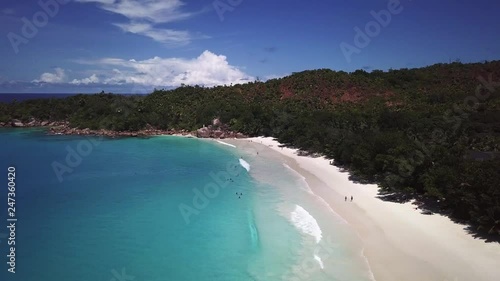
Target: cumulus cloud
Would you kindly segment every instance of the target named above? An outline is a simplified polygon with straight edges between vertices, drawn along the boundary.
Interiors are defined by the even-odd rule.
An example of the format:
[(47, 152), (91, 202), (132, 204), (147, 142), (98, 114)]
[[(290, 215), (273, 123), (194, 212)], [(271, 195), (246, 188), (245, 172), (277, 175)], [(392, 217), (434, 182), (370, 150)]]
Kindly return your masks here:
[(113, 69), (100, 81), (106, 84), (132, 84), (150, 87), (177, 87), (183, 84), (188, 85), (199, 85), (208, 86), (225, 85), (241, 83), (246, 83), (255, 79), (246, 74), (237, 67), (229, 64), (226, 57), (222, 55), (217, 55), (209, 51), (204, 51), (201, 55), (196, 58), (191, 59), (177, 58), (166, 58), (156, 57), (149, 59), (138, 61), (133, 59), (129, 60), (114, 58), (104, 58), (94, 62), (86, 62), (100, 65), (104, 67), (108, 67)]
[(113, 24), (126, 32), (133, 33), (148, 37), (159, 42), (171, 45), (184, 45), (189, 43), (194, 37), (189, 31), (180, 31), (169, 29), (158, 28), (153, 25), (158, 24), (162, 24), (174, 22), (186, 19), (192, 17), (194, 13), (185, 12), (180, 10), (185, 3), (179, 0), (86, 0), (74, 0), (83, 3), (97, 3), (100, 8), (107, 11), (124, 16), (129, 19), (129, 23), (115, 23)]
[(69, 83), (72, 84), (78, 85), (82, 84), (86, 84), (84, 85), (99, 83), (100, 81), (96, 74), (94, 74), (90, 76), (90, 77), (79, 80), (78, 79), (74, 79)]
[[(238, 67), (230, 64), (226, 56), (215, 54), (207, 50), (197, 57), (193, 58), (181, 58), (175, 57), (167, 58), (155, 57), (143, 60), (112, 58), (104, 58), (92, 61), (79, 60), (74, 62), (84, 65), (92, 65), (93, 69), (84, 76), (68, 78), (64, 69), (55, 67), (54, 72), (47, 72), (42, 74), (39, 79), (32, 80), (30, 84), (34, 86), (70, 86), (89, 89), (97, 87), (119, 89), (135, 92), (148, 92), (155, 88), (174, 88), (183, 85), (197, 85), (209, 87), (221, 85), (240, 84), (255, 81), (255, 78), (247, 74)], [(68, 72), (73, 74), (77, 74), (73, 71)]]
[(55, 73), (44, 73), (41, 75), (39, 79), (36, 79), (31, 82), (40, 83), (61, 83), (65, 82), (66, 78), (65, 70), (61, 68), (55, 68)]

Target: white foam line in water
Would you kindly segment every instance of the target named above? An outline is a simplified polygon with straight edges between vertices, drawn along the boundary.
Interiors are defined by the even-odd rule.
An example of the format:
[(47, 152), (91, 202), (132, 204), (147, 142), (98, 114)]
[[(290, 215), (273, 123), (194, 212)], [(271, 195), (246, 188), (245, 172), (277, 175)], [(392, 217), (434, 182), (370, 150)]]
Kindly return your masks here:
[(324, 265), (321, 259), (318, 255), (317, 256), (315, 253), (314, 258), (318, 263), (320, 265), (321, 269), (324, 269)]
[(250, 164), (241, 158), (239, 160), (240, 165), (246, 169), (248, 173), (250, 170)]
[(369, 276), (372, 281), (377, 281), (374, 275), (369, 262), (368, 259), (364, 253), (364, 249), (365, 251), (364, 247), (361, 252), (361, 254), (368, 268), (368, 269), (370, 276)]
[(321, 242), (322, 236), (322, 232), (317, 222), (314, 217), (309, 214), (305, 209), (298, 205), (296, 205), (295, 209), (290, 213), (290, 218), (295, 227), (304, 233), (310, 235), (314, 237), (317, 243)]
[(284, 166), (288, 169), (295, 175), (301, 179), (301, 180), (304, 184), (305, 188), (309, 193), (314, 194), (310, 187), (309, 186), (306, 181), (306, 178), (296, 171), (286, 164), (284, 162), (283, 165)]
[(334, 215), (340, 219), (343, 223), (348, 224), (348, 223), (344, 218), (334, 211), (332, 207), (320, 196), (316, 195), (312, 190), (306, 180), (306, 178), (286, 164), (284, 163), (282, 164), (288, 169), (292, 171), (296, 176), (300, 178), (305, 185), (306, 187), (305, 189), (311, 194), (315, 196), (318, 200), (319, 201), (329, 209)]
[(236, 146), (222, 141), (216, 140), (218, 143), (228, 146), (235, 148), (236, 148)]
[[(289, 166), (287, 164), (283, 163), (283, 164), (287, 169), (291, 170), (293, 174), (301, 179), (306, 186), (306, 190), (311, 194), (315, 196), (319, 201), (329, 208), (329, 210), (343, 222), (347, 225), (348, 223), (344, 218), (334, 211), (328, 203), (321, 197), (315, 194), (310, 187), (307, 182), (305, 177), (301, 174), (293, 169)], [(368, 272), (370, 276), (369, 276), (372, 281), (376, 281), (375, 277), (373, 273), (368, 260), (364, 253), (364, 249), (363, 247), (361, 254), (362, 257), (368, 268)], [(315, 252), (314, 257), (314, 258), (318, 263), (322, 269), (324, 269), (324, 265), (322, 260), (321, 259), (317, 254), (319, 253)], [(299, 208), (303, 208), (297, 205), (296, 209)], [(304, 210), (304, 212), (306, 212), (309, 216), (311, 215)], [(358, 233), (355, 234), (360, 238)], [(319, 230), (321, 236), (321, 231), (319, 228)], [(310, 217), (314, 220), (312, 216)]]

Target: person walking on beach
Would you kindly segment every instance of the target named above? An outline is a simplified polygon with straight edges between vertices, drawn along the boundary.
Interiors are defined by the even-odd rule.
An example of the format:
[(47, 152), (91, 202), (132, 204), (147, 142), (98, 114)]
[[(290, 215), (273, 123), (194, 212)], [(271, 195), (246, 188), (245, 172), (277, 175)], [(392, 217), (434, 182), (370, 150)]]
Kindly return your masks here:
[(345, 196), (345, 201), (347, 201), (347, 196)]
[(351, 203), (353, 200), (353, 196), (351, 194)]

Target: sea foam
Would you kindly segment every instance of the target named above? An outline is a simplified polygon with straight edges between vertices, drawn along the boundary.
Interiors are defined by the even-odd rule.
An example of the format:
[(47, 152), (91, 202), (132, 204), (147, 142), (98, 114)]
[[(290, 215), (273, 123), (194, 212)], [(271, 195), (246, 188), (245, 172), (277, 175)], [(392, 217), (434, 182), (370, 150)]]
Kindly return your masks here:
[(250, 164), (241, 158), (239, 160), (240, 165), (246, 169), (248, 173), (250, 170)]
[(308, 193), (313, 194), (314, 194), (307, 182), (305, 177), (303, 176), (298, 172), (293, 169), (288, 165), (284, 163), (283, 162), (283, 166), (290, 170), (296, 177), (300, 178), (303, 184), (302, 186)]
[(218, 143), (228, 146), (235, 148), (236, 148), (236, 146), (222, 141), (216, 140)]
[(323, 262), (319, 256), (315, 254), (314, 257), (314, 258), (318, 263), (320, 265), (321, 269), (324, 269), (324, 265)]
[(344, 218), (334, 211), (330, 205), (320, 196), (314, 193), (307, 182), (305, 177), (301, 174), (286, 164), (284, 162), (283, 165), (284, 166), (288, 169), (297, 177), (302, 181), (302, 188), (306, 190), (307, 192), (316, 197), (317, 200), (326, 207), (343, 223), (348, 224), (348, 223)]
[(322, 238), (322, 232), (317, 222), (314, 217), (309, 214), (305, 209), (298, 205), (296, 205), (295, 210), (290, 213), (290, 218), (295, 227), (305, 234), (312, 235), (315, 239), (316, 243), (320, 242)]

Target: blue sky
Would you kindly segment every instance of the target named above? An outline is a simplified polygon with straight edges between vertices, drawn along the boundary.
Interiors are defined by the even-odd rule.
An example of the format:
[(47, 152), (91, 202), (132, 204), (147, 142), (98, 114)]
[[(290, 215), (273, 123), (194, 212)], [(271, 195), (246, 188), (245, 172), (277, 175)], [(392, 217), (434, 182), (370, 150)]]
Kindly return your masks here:
[[(500, 1), (435, 0), (375, 0), (371, 1), (337, 0), (312, 0), (308, 1), (288, 0), (191, 0), (1, 0), (0, 7), (0, 92), (44, 92), (87, 93), (107, 91), (119, 93), (148, 92), (155, 88), (172, 88), (182, 84), (219, 85), (274, 78), (309, 69), (327, 68), (345, 71), (416, 67), (460, 59), (463, 63), (500, 59), (499, 19)], [(374, 14), (380, 15), (378, 22)]]

